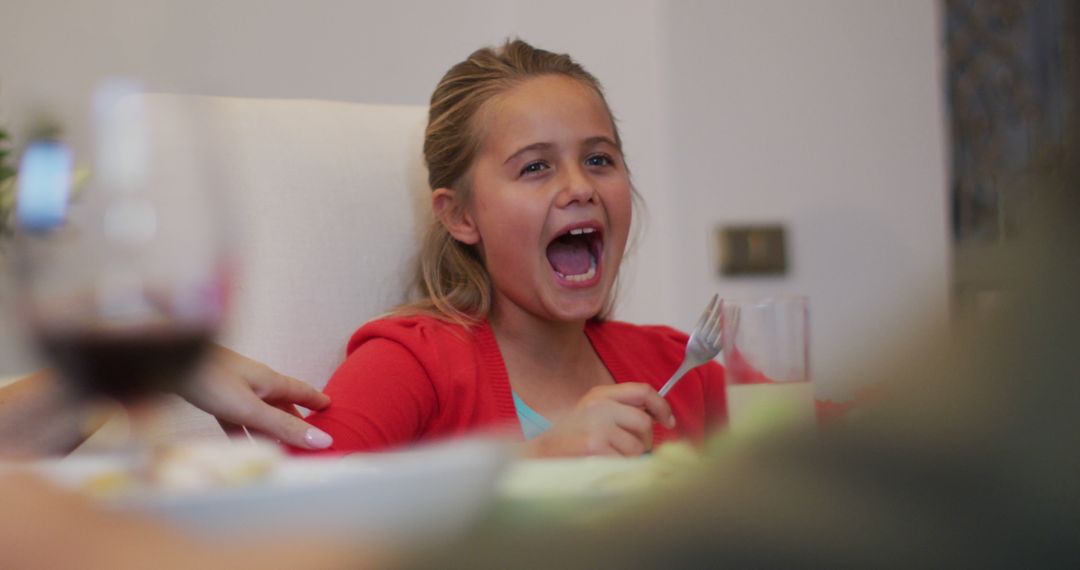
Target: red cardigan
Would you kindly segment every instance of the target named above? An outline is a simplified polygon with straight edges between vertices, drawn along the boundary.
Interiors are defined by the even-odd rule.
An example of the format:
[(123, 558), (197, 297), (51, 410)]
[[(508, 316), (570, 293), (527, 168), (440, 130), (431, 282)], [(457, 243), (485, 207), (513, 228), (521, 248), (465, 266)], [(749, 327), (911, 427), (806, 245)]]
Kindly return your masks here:
[[(386, 318), (370, 322), (355, 332), (347, 346), (347, 358), (330, 379), (324, 391), (333, 399), (329, 407), (308, 417), (308, 421), (334, 437), (333, 451), (346, 452), (375, 450), (419, 441), (459, 435), (478, 430), (512, 426), (521, 434), (506, 369), (493, 332), (486, 321), (467, 328), (426, 316)], [(681, 363), (688, 336), (668, 327), (633, 325), (614, 321), (588, 322), (585, 331), (596, 352), (616, 382), (645, 382), (659, 389)], [(691, 371), (667, 397), (678, 423), (674, 432), (654, 423), (654, 446), (665, 440), (684, 436), (700, 442), (708, 429), (727, 420), (723, 368), (715, 361)]]

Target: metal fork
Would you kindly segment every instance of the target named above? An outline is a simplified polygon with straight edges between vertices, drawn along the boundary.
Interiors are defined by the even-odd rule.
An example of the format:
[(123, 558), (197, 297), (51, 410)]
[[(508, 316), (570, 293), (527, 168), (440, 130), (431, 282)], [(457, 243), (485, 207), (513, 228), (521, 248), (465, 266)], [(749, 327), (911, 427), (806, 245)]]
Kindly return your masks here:
[(721, 338), (723, 301), (718, 299), (718, 295), (714, 294), (692, 332), (686, 348), (684, 358), (682, 363), (674, 374), (658, 392), (663, 398), (669, 392), (687, 372), (713, 359), (721, 351)]

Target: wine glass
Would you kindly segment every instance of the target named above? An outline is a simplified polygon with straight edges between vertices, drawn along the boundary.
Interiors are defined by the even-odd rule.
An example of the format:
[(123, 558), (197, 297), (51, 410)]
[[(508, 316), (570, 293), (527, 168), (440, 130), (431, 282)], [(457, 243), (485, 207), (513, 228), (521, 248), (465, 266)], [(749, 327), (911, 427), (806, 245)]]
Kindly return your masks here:
[(78, 397), (106, 396), (129, 406), (154, 394), (177, 389), (204, 355), (225, 315), (229, 269), (223, 205), (209, 169), (213, 143), (207, 124), (176, 98), (144, 96), (132, 82), (108, 82), (94, 94), (93, 108), (95, 157), (88, 182), (70, 196), (71, 153), (61, 141), (36, 141), (27, 148), (21, 161), (16, 209), (15, 276), (21, 321), (47, 361)]

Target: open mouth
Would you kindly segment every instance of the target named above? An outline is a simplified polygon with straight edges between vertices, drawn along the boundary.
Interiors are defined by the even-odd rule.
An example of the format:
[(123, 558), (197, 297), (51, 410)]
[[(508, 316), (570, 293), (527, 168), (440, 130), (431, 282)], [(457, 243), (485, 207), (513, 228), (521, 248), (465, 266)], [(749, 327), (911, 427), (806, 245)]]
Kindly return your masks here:
[(549, 262), (559, 280), (575, 285), (589, 285), (598, 277), (603, 245), (602, 231), (595, 227), (576, 227), (558, 236), (547, 246), (546, 253)]

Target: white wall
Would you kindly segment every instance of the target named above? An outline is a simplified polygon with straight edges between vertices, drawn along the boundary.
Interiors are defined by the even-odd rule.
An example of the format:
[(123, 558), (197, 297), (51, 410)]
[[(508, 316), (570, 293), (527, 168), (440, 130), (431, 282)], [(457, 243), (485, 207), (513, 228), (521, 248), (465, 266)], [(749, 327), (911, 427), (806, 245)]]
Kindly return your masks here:
[[(120, 74), (141, 77), (152, 90), (241, 96), (318, 98), (393, 103), (424, 103), (444, 70), (476, 48), (515, 34), (546, 48), (571, 53), (604, 82), (621, 128), (637, 186), (647, 205), (648, 229), (629, 266), (620, 314), (623, 318), (689, 327), (710, 291), (739, 296), (801, 291), (812, 296), (814, 364), (822, 395), (836, 391), (829, 383), (851, 352), (865, 350), (915, 305), (944, 315), (947, 292), (944, 175), (936, 8), (932, 0), (710, 2), (522, 0), (355, 2), (349, 1), (217, 0), (0, 0), (0, 116), (19, 131), (39, 106), (60, 114), (78, 141), (84, 137), (86, 96), (99, 76)], [(790, 230), (793, 272), (788, 279), (737, 281), (716, 278), (710, 232), (714, 223), (783, 220)], [(0, 339), (0, 375), (23, 366), (8, 339)]]
[[(670, 158), (673, 217), (681, 222), (668, 227), (679, 255), (670, 272), (682, 274), (674, 312), (676, 322), (689, 322), (712, 288), (731, 298), (800, 292), (810, 296), (812, 365), (820, 396), (843, 396), (844, 390), (834, 384), (852, 363), (901, 340), (916, 320), (945, 318), (948, 307), (948, 258), (942, 93), (939, 65), (937, 10), (935, 2), (842, 0), (804, 2), (773, 0), (674, 2), (670, 7)], [(790, 273), (786, 279), (718, 279), (710, 233), (716, 223), (782, 222), (788, 230)]]

